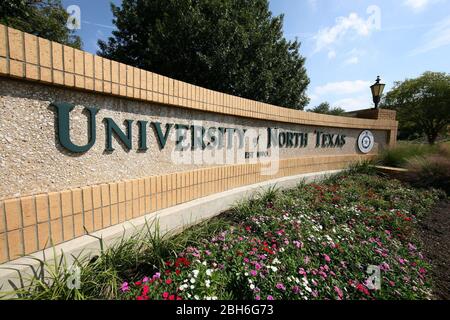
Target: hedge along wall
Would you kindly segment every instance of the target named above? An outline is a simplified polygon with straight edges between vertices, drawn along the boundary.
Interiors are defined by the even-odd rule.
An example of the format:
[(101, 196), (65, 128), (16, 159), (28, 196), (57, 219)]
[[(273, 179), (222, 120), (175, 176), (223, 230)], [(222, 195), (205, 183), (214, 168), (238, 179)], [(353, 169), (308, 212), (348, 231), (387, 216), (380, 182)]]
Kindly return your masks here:
[[(384, 148), (395, 143), (397, 128), (395, 113), (385, 110), (369, 110), (363, 113), (368, 119), (329, 116), (283, 108), (206, 89), (103, 58), (0, 25), (0, 263), (12, 260), (24, 254), (29, 254), (56, 244), (171, 206), (237, 187), (297, 174), (343, 168), (353, 161), (371, 158)], [(359, 150), (357, 140), (363, 130), (370, 130), (373, 136), (373, 147), (366, 155)]]

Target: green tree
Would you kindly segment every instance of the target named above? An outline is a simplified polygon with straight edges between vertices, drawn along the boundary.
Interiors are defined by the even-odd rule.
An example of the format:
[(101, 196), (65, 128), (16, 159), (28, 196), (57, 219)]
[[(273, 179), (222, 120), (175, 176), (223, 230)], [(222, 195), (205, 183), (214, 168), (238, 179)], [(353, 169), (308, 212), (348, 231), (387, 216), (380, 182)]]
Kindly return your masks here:
[(401, 82), (396, 82), (393, 89), (385, 95), (382, 107), (396, 110), (399, 122), (400, 131), (415, 133), (425, 134), (429, 143), (434, 144), (439, 134), (447, 128), (450, 123), (450, 74), (435, 72), (427, 72), (414, 79), (407, 79)]
[(332, 108), (328, 102), (324, 102), (309, 110), (311, 112), (313, 112), (323, 114), (333, 115), (338, 116), (342, 116), (345, 114), (345, 110), (339, 107)]
[(112, 4), (113, 21), (117, 28), (107, 42), (99, 41), (99, 55), (197, 85), (235, 95), (277, 105), (299, 109), (303, 109), (308, 102), (306, 91), (309, 82), (304, 65), (305, 60), (299, 53), (300, 43), (296, 41), (288, 41), (282, 36), (283, 16), (273, 17), (268, 7), (268, 0), (123, 0), (121, 8)]
[(45, 0), (41, 1), (23, 0), (5, 0), (0, 2), (0, 23), (20, 30), (28, 33), (80, 49), (83, 45), (79, 36), (74, 35), (74, 31), (68, 29), (66, 25), (69, 15), (61, 4), (61, 0)]

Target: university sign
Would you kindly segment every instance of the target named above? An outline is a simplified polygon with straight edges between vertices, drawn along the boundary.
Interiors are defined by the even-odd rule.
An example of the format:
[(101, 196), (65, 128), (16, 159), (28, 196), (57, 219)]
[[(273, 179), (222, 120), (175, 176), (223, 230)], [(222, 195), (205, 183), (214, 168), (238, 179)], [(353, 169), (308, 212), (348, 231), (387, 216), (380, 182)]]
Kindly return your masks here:
[(0, 264), (49, 248), (49, 244), (64, 245), (94, 232), (101, 234), (110, 228), (124, 226), (126, 222), (135, 222), (158, 213), (171, 228), (181, 228), (192, 219), (202, 220), (222, 209), (227, 209), (237, 198), (265, 185), (290, 186), (303, 180), (306, 174), (323, 175), (340, 170), (355, 162), (370, 159), (386, 148), (395, 144), (397, 125), (394, 112), (389, 110), (362, 110), (353, 117), (335, 117), (279, 107), (210, 90), (100, 57), (0, 25)]
[[(155, 137), (160, 149), (164, 149), (172, 130), (174, 130), (176, 135), (175, 149), (179, 151), (194, 150), (233, 148), (233, 138), (236, 134), (239, 142), (238, 149), (244, 148), (244, 141), (249, 132), (249, 128), (207, 127), (176, 123), (169, 123), (151, 122), (140, 120), (135, 122), (138, 132), (138, 138), (137, 151), (148, 151), (147, 134), (150, 126), (155, 133)], [(82, 146), (74, 144), (70, 137), (70, 112), (76, 107), (72, 104), (63, 102), (56, 102), (51, 104), (57, 111), (57, 132), (59, 144), (69, 151), (75, 153), (84, 153), (90, 150), (96, 142), (97, 136), (97, 125), (96, 116), (99, 110), (98, 108), (90, 107), (83, 108), (88, 119), (88, 142)], [(262, 140), (267, 142), (264, 148), (307, 148), (309, 143), (309, 137), (313, 134), (307, 132), (281, 131), (277, 128), (266, 128), (266, 137)], [(121, 129), (119, 125), (113, 119), (105, 117), (103, 121), (106, 128), (105, 151), (111, 152), (115, 150), (112, 143), (114, 135), (127, 150), (131, 150), (133, 145), (133, 120), (128, 119), (124, 121), (125, 129)], [(337, 134), (314, 130), (315, 148), (342, 148), (346, 142), (344, 134)], [(259, 133), (254, 141), (254, 147), (259, 147), (260, 136)], [(190, 143), (186, 141), (190, 133)]]

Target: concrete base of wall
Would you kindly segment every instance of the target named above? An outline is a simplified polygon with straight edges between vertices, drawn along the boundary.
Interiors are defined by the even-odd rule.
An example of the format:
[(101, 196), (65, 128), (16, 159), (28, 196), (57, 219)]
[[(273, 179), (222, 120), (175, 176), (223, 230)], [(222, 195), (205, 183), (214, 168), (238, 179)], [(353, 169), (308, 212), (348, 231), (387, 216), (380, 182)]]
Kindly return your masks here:
[(272, 180), (252, 185), (237, 188), (224, 192), (212, 195), (162, 210), (95, 232), (90, 235), (86, 235), (45, 250), (0, 265), (0, 292), (4, 294), (11, 291), (15, 288), (23, 286), (32, 275), (41, 274), (42, 270), (39, 260), (44, 260), (51, 264), (63, 254), (69, 265), (74, 261), (74, 257), (84, 256), (93, 257), (100, 253), (100, 237), (105, 248), (112, 245), (122, 238), (127, 238), (151, 224), (153, 228), (158, 225), (160, 234), (180, 232), (186, 228), (218, 215), (233, 206), (238, 201), (248, 198), (256, 192), (275, 186), (282, 189), (292, 188), (302, 181), (307, 183), (321, 180), (342, 170), (334, 170), (324, 172), (304, 174)]

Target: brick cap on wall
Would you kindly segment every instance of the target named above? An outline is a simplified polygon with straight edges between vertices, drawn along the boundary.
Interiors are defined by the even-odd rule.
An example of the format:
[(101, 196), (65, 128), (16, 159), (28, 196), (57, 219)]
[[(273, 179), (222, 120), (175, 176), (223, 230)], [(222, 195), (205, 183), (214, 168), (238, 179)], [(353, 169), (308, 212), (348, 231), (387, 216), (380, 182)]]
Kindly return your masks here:
[(396, 119), (396, 111), (394, 110), (378, 108), (379, 109), (372, 108), (370, 109), (357, 110), (350, 112), (346, 113), (346, 115), (358, 118), (372, 119), (385, 120), (391, 120), (395, 121)]
[(0, 76), (4, 76), (45, 83), (78, 90), (83, 90), (143, 101), (241, 117), (308, 125), (326, 126), (331, 127), (387, 130), (396, 129), (398, 123), (390, 118), (362, 119), (326, 115), (280, 107), (207, 89), (114, 61), (35, 36), (0, 24)]

